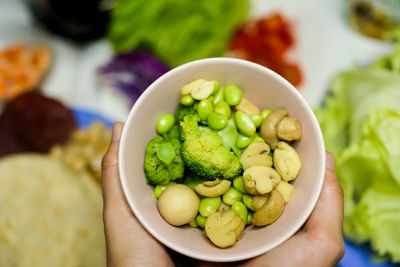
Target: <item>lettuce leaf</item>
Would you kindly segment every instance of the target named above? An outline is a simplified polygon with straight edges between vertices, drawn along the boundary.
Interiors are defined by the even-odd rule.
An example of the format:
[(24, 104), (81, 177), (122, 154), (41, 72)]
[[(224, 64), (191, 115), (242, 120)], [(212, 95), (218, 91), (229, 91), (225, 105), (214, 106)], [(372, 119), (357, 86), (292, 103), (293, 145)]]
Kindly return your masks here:
[(344, 208), (345, 214), (343, 227), (345, 236), (356, 242), (370, 242), (373, 249), (379, 256), (389, 256), (393, 262), (400, 262), (400, 114), (400, 70), (398, 60), (400, 60), (400, 46), (397, 45), (393, 54), (387, 57), (378, 64), (377, 61), (369, 67), (363, 69), (359, 68), (340, 74), (333, 79), (331, 86), (331, 94), (327, 97), (323, 106), (316, 111), (325, 140), (327, 150), (335, 154), (336, 162), (336, 168), (339, 180), (343, 188), (345, 201)]

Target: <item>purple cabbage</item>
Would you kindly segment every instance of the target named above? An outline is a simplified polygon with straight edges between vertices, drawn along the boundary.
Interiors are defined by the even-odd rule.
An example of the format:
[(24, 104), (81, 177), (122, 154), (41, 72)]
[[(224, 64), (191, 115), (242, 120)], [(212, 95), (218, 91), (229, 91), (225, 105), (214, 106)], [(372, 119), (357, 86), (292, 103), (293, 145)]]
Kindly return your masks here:
[(111, 61), (99, 69), (99, 74), (102, 80), (112, 87), (118, 90), (126, 96), (129, 100), (132, 106), (138, 98), (150, 84), (169, 70), (169, 68), (162, 62), (154, 56), (152, 54), (136, 50), (115, 56)]

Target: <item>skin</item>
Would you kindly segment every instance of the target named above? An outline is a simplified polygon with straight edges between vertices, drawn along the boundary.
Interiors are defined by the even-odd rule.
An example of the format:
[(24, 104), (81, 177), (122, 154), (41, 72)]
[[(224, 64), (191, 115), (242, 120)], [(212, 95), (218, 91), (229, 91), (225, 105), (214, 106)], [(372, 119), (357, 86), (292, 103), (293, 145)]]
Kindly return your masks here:
[(123, 127), (122, 123), (117, 122), (114, 126), (111, 145), (102, 162), (102, 178), (104, 205), (103, 216), (106, 240), (108, 266), (116, 267), (129, 266), (239, 266), (247, 267), (268, 266), (281, 266), (318, 267), (333, 266), (344, 256), (344, 245), (342, 235), (343, 207), (343, 191), (337, 180), (334, 169), (333, 157), (327, 152), (327, 161), (325, 181), (320, 197), (314, 210), (304, 226), (291, 238), (276, 248), (265, 254), (244, 262), (228, 263), (220, 263), (198, 262), (168, 250), (151, 236), (141, 225), (131, 211), (124, 197), (118, 174), (118, 151), (120, 135)]

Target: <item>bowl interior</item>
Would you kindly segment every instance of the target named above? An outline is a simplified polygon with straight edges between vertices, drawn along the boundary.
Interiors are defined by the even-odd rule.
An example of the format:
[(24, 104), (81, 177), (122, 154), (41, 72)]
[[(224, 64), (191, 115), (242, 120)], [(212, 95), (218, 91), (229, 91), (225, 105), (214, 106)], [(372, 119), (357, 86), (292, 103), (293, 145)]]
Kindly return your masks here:
[[(242, 260), (259, 255), (277, 246), (294, 234), (306, 220), (315, 205), (322, 187), (325, 161), (324, 145), (320, 129), (312, 111), (298, 92), (285, 80), (275, 73), (258, 65), (245, 61), (226, 58), (216, 58), (197, 61), (183, 65), (169, 72), (153, 83), (137, 101), (130, 113), (122, 135), (119, 158), (119, 166), (122, 186), (128, 201), (134, 213), (139, 220), (152, 235), (165, 245), (183, 254), (194, 258), (211, 261), (231, 261)], [(232, 247), (225, 249), (217, 248), (206, 238), (201, 230), (192, 228), (188, 226), (174, 227), (165, 222), (159, 214), (153, 192), (152, 187), (146, 184), (143, 168), (145, 149), (148, 141), (156, 135), (156, 123), (160, 116), (166, 113), (174, 113), (179, 102), (181, 86), (197, 78), (214, 79), (220, 81), (222, 86), (230, 84), (236, 84), (242, 88), (244, 96), (261, 108), (267, 108), (271, 109), (284, 108), (288, 110), (290, 115), (297, 118), (301, 121), (303, 132), (302, 139), (294, 145), (301, 159), (303, 166), (294, 184), (295, 191), (290, 202), (279, 219), (274, 223), (266, 227), (258, 228), (251, 226), (246, 228), (243, 234), (243, 238)]]

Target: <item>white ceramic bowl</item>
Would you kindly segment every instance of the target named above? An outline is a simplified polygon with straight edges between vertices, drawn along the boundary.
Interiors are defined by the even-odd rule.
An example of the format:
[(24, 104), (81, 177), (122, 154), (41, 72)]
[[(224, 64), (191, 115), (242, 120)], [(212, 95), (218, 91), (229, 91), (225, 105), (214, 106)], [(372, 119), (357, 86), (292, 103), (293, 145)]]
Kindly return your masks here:
[[(182, 254), (202, 260), (219, 262), (245, 260), (262, 254), (278, 246), (294, 234), (306, 221), (313, 209), (318, 199), (323, 183), (325, 167), (325, 156), (324, 143), (319, 125), (313, 112), (298, 91), (286, 80), (274, 72), (257, 64), (242, 60), (227, 58), (210, 58), (187, 63), (172, 70), (165, 74), (150, 85), (137, 101), (130, 112), (122, 134), (119, 153), (119, 169), (122, 186), (127, 200), (135, 215), (142, 224), (155, 238), (168, 247)], [(158, 212), (156, 200), (153, 196), (153, 187), (146, 184), (143, 167), (146, 144), (156, 135), (156, 123), (160, 116), (166, 113), (174, 113), (180, 100), (180, 88), (185, 84), (199, 78), (220, 80), (221, 85), (235, 84), (242, 88), (244, 96), (261, 108), (267, 108), (272, 109), (283, 108), (287, 109), (290, 115), (299, 119), (302, 125), (303, 133), (302, 139), (293, 144), (303, 162), (303, 167), (294, 183), (295, 191), (290, 202), (286, 206), (284, 212), (277, 221), (268, 226), (260, 228), (251, 226), (245, 228), (242, 239), (233, 246), (225, 249), (218, 248), (209, 241), (200, 229), (194, 229), (187, 226), (178, 227), (172, 226), (165, 222)]]

